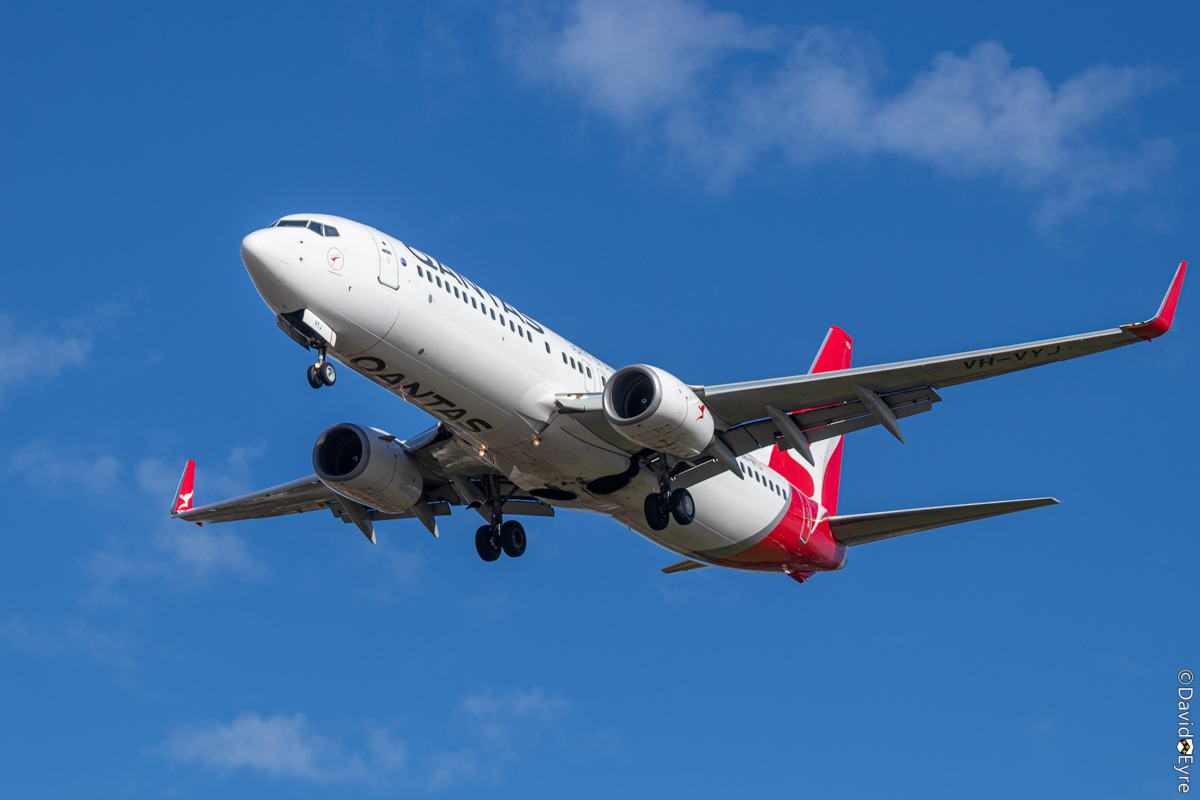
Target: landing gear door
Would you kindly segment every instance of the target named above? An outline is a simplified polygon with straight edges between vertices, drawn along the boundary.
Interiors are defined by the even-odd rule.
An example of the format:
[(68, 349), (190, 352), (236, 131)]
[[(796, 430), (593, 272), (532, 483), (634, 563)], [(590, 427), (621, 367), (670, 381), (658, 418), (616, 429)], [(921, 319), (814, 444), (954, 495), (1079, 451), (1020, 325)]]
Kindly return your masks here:
[(371, 234), (377, 247), (379, 263), (379, 282), (393, 289), (399, 289), (399, 257), (394, 243), (390, 239), (372, 230)]

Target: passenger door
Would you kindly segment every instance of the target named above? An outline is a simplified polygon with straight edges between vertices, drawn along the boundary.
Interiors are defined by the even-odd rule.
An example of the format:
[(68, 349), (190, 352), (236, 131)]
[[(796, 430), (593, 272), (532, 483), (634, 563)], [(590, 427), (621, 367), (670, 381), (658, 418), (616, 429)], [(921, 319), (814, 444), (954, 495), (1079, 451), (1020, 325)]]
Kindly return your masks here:
[(376, 243), (379, 261), (379, 282), (393, 289), (399, 289), (399, 256), (392, 240), (372, 230), (371, 234)]

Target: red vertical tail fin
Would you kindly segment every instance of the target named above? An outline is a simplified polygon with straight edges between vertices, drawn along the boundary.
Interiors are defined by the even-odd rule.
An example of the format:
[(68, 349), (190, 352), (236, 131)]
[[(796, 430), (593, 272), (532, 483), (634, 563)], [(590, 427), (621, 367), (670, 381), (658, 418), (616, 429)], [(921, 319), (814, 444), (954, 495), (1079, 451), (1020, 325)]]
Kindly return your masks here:
[(843, 330), (836, 326), (832, 326), (829, 330), (808, 373), (811, 374), (836, 371), (850, 368), (853, 344), (853, 339)]
[[(810, 369), (810, 374), (842, 370), (851, 368), (853, 345), (853, 338), (838, 326), (831, 326)], [(840, 477), (843, 453), (843, 437), (837, 437), (829, 441), (830, 446), (827, 458), (824, 463), (820, 482), (821, 490), (820, 502), (830, 516), (836, 515), (840, 485)]]
[[(842, 436), (812, 443), (811, 449), (816, 465), (811, 467), (794, 449), (780, 450), (778, 445), (772, 445), (760, 452), (768, 453), (770, 465), (802, 493), (818, 502), (829, 516), (836, 515), (837, 509), (843, 449)], [(810, 369), (810, 374), (850, 369), (854, 340), (843, 330), (835, 326), (830, 328)]]

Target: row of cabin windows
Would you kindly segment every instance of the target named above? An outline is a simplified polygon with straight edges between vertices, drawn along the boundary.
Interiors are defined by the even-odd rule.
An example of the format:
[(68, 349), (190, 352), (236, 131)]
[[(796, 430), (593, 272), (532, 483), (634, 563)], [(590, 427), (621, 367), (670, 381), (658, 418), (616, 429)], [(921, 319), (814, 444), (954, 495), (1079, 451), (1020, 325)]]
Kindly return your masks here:
[[(457, 298), (461, 298), (465, 304), (469, 302), (472, 308), (477, 308), (486, 316), (490, 315), (493, 320), (498, 320), (502, 326), (506, 324), (502, 313), (498, 316), (494, 309), (490, 309), (457, 287), (453, 287), (448, 280), (443, 282), (441, 276), (435, 276), (432, 271), (424, 270), (418, 264), (416, 268), (419, 277), (423, 277), (440, 288), (444, 288), (448, 294), (452, 293)], [(586, 367), (581, 361), (577, 363), (573, 357), (569, 358), (565, 352), (562, 355), (564, 364), (568, 364), (589, 378), (593, 377), (590, 367)], [(534, 340), (531, 331), (525, 329), (510, 318), (507, 322), (508, 328), (530, 342)], [(546, 353), (552, 353), (549, 342), (545, 342)], [(602, 385), (606, 384), (606, 378), (602, 377)]]
[(269, 227), (286, 227), (307, 228), (322, 236), (333, 237), (338, 237), (339, 235), (337, 228), (314, 221), (281, 219)]
[[(486, 318), (489, 314), (493, 320), (498, 320), (502, 327), (506, 324), (503, 314), (497, 315), (495, 310), (487, 308), (484, 304), (477, 302), (476, 298), (470, 297), (466, 291), (461, 291), (448, 280), (444, 282), (440, 276), (435, 276), (432, 271), (423, 269), (417, 265), (418, 276), (426, 277), (430, 283), (435, 283), (437, 287), (444, 288), (448, 295), (452, 293), (455, 298), (460, 299), (466, 304), (481, 311)], [(532, 332), (517, 324), (510, 318), (506, 323), (511, 331), (530, 342), (533, 341)]]
[(761, 484), (769, 489), (781, 497), (787, 497), (782, 485), (777, 485), (767, 477), (751, 467), (747, 463), (743, 462), (743, 469), (753, 477)]

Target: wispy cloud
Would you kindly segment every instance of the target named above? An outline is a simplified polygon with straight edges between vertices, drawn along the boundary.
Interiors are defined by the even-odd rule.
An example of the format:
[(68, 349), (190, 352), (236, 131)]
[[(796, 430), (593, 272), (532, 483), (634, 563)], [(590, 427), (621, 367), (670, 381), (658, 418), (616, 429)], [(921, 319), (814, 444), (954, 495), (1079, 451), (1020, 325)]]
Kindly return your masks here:
[(518, 740), (527, 747), (538, 731), (555, 724), (570, 708), (564, 698), (536, 689), (503, 693), (488, 692), (461, 698), (455, 713), (467, 740), (460, 748), (417, 751), (388, 728), (366, 723), (342, 729), (343, 735), (319, 731), (303, 714), (262, 716), (251, 712), (242, 713), (230, 723), (211, 722), (182, 726), (172, 731), (155, 752), (176, 764), (191, 764), (226, 773), (242, 770), (318, 783), (401, 783), (426, 791), (443, 789), (455, 784), (502, 780), (504, 768), (518, 760), (519, 752), (511, 743)]
[(459, 720), (473, 740), (473, 744), (464, 748), (435, 751), (429, 759), (431, 770), (427, 785), (430, 789), (440, 789), (457, 784), (484, 780), (490, 782), (500, 781), (505, 768), (519, 758), (514, 742), (528, 743), (542, 730), (552, 725), (568, 712), (571, 704), (559, 695), (548, 695), (540, 688), (536, 687), (528, 691), (518, 690), (505, 693), (486, 692), (461, 698), (457, 709)]
[(776, 158), (796, 167), (834, 158), (888, 156), (918, 161), (954, 177), (993, 176), (1037, 197), (1040, 221), (1053, 222), (1098, 200), (1144, 189), (1173, 160), (1174, 148), (1166, 138), (1151, 138), (1123, 148), (1106, 144), (1101, 126), (1165, 79), (1159, 71), (1138, 67), (1091, 66), (1054, 87), (1036, 67), (1013, 67), (1013, 57), (998, 42), (981, 42), (964, 54), (940, 53), (897, 94), (885, 95), (876, 88), (884, 69), (869, 38), (818, 26), (797, 33), (759, 24), (691, 0), (579, 0), (556, 18), (532, 14), (501, 18), (504, 51), (518, 70), (535, 84), (565, 91), (592, 111), (637, 136), (655, 138), (705, 172), (713, 187), (724, 187), (765, 159)]
[(5, 377), (1, 391), (30, 378), (52, 378), (57, 376), (63, 369), (80, 364), (86, 359), (93, 347), (92, 337), (81, 334), (48, 334), (26, 330), (8, 315), (0, 315), (0, 371)]
[(168, 759), (180, 763), (193, 763), (223, 772), (244, 769), (262, 772), (273, 777), (297, 778), (324, 783), (363, 780), (403, 767), (405, 759), (405, 745), (381, 729), (368, 729), (365, 753), (351, 751), (335, 739), (319, 734), (302, 714), (291, 716), (274, 715), (265, 718), (253, 713), (243, 713), (229, 724), (213, 723), (182, 727), (172, 732), (158, 750)]
[(7, 471), (10, 476), (19, 477), (41, 490), (57, 493), (83, 491), (92, 495), (99, 495), (109, 490), (118, 483), (122, 470), (120, 462), (114, 457), (107, 455), (84, 455), (73, 445), (57, 446), (45, 441), (35, 441), (15, 451), (8, 458)]
[[(148, 533), (142, 530), (137, 537), (123, 536), (114, 541), (114, 547), (93, 554), (85, 563), (85, 569), (94, 581), (89, 597), (94, 602), (107, 605), (120, 605), (125, 601), (115, 588), (122, 582), (151, 578), (163, 579), (185, 584), (201, 583), (220, 573), (231, 573), (253, 579), (264, 577), (269, 569), (251, 555), (243, 539), (232, 530), (222, 527), (200, 527), (168, 519), (167, 512), (172, 493), (179, 479), (179, 472), (158, 459), (148, 457), (139, 461), (133, 471), (137, 487), (148, 497), (155, 514)], [(249, 462), (263, 448), (239, 447), (233, 449), (227, 462), (222, 468), (197, 473), (197, 487), (203, 487), (206, 496), (216, 499), (234, 496), (245, 492), (249, 485)], [(78, 471), (65, 461), (70, 456), (62, 456), (57, 464), (50, 460), (49, 467), (54, 474), (78, 476)], [(113, 472), (122, 471), (118, 463)]]
[(130, 669), (133, 664), (128, 643), (124, 635), (118, 632), (107, 632), (99, 630), (84, 622), (72, 622), (60, 628), (49, 630), (31, 628), (22, 622), (13, 620), (0, 623), (0, 639), (4, 639), (13, 647), (41, 656), (57, 656), (77, 653), (121, 669)]

